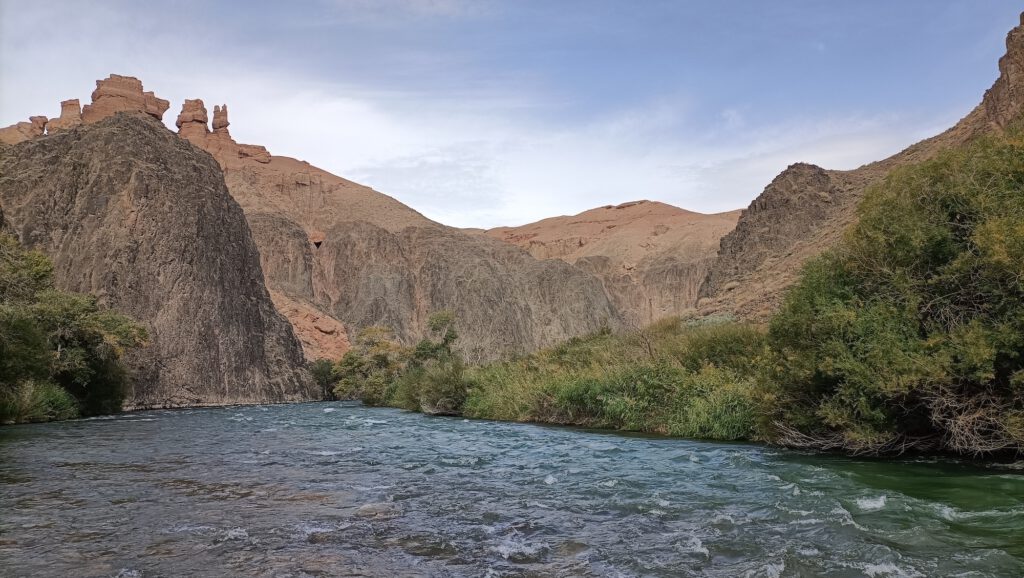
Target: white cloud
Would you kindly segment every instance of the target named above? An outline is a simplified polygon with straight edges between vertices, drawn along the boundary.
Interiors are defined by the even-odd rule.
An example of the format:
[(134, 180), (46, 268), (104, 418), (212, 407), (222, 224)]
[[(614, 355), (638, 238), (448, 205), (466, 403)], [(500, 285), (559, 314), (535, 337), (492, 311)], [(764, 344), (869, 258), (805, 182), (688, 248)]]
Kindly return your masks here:
[[(9, 4), (4, 6), (0, 51), (0, 126), (38, 114), (56, 115), (60, 99), (78, 97), (87, 102), (95, 80), (112, 72), (140, 76), (148, 89), (173, 102), (164, 120), (171, 126), (184, 98), (203, 98), (208, 105), (228, 103), (233, 136), (241, 142), (266, 145), (273, 154), (293, 156), (388, 193), (434, 219), (451, 225), (483, 227), (520, 223), (641, 198), (660, 200), (694, 210), (712, 212), (745, 207), (778, 172), (794, 161), (813, 162), (829, 168), (849, 168), (881, 158), (929, 134), (930, 128), (893, 116), (779, 120), (777, 125), (757, 125), (745, 108), (726, 108), (711, 128), (693, 121), (694, 109), (687, 95), (674, 95), (584, 121), (551, 123), (538, 120), (564, 104), (532, 87), (496, 76), (459, 96), (386, 90), (369, 82), (340, 82), (219, 55), (209, 38), (163, 33), (127, 19), (122, 11), (99, 9), (79, 15), (74, 26), (58, 36), (29, 33), (61, 16), (60, 8), (27, 8), (11, 21)], [(452, 0), (425, 2), (390, 0), (385, 4), (443, 16), (457, 15), (471, 3)], [(379, 4), (355, 0), (338, 2), (342, 9), (372, 11)]]

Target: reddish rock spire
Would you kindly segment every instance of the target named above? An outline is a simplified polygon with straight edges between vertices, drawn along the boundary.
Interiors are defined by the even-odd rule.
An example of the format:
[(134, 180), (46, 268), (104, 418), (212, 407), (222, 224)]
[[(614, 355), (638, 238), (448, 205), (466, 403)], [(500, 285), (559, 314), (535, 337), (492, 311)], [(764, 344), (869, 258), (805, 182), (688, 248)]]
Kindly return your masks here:
[(162, 115), (169, 107), (169, 101), (156, 97), (152, 91), (144, 92), (142, 82), (136, 78), (112, 74), (106, 79), (97, 81), (97, 86), (92, 95), (92, 103), (84, 107), (82, 111), (82, 120), (86, 123), (92, 123), (122, 111), (133, 111), (144, 112), (158, 119), (162, 119)]
[(227, 104), (214, 107), (213, 120), (213, 132), (227, 132), (227, 128), (229, 125)]
[(48, 134), (51, 134), (72, 128), (82, 123), (81, 111), (81, 107), (78, 99), (70, 99), (61, 102), (61, 112), (59, 118), (51, 120), (47, 123), (46, 128)]

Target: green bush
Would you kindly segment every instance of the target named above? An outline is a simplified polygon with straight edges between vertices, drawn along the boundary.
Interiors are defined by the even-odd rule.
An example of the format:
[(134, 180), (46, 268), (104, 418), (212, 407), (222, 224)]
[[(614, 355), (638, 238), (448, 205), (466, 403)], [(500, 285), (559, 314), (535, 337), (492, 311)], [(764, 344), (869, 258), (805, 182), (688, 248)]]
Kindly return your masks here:
[(761, 438), (762, 411), (766, 406), (766, 398), (752, 379), (733, 370), (707, 365), (698, 371), (686, 374), (677, 389), (675, 397), (672, 402), (667, 427), (667, 433), (678, 436), (705, 439), (728, 440), (748, 440)]
[(406, 409), (436, 415), (461, 415), (468, 392), (472, 385), (467, 376), (465, 366), (460, 358), (454, 357), (449, 359), (442, 359), (434, 363), (410, 368), (399, 378), (395, 393), (395, 404)]
[(869, 452), (922, 448), (971, 453), (1020, 450), (1024, 445), (1020, 424), (1024, 414), (1024, 194), (1024, 145), (1012, 139), (986, 140), (919, 165), (898, 170), (868, 192), (859, 209), (859, 221), (839, 248), (805, 265), (802, 278), (770, 325), (770, 343), (777, 356), (774, 378), (781, 401), (775, 417), (784, 443)]
[[(60, 419), (78, 412), (89, 415), (121, 411), (127, 375), (120, 360), (127, 350), (145, 344), (146, 331), (131, 319), (101, 308), (93, 296), (58, 291), (53, 288), (52, 265), (40, 252), (24, 250), (10, 235), (0, 234), (0, 398), (16, 420)], [(71, 413), (65, 402), (73, 398), (77, 408)]]
[(38, 422), (71, 419), (79, 416), (78, 403), (68, 392), (52, 382), (25, 380), (12, 387), (0, 387), (0, 423), (15, 423)]
[(309, 364), (309, 371), (314, 381), (317, 385), (320, 391), (321, 400), (332, 400), (335, 396), (334, 389), (340, 377), (337, 372), (335, 367), (335, 363), (328, 359), (321, 358)]

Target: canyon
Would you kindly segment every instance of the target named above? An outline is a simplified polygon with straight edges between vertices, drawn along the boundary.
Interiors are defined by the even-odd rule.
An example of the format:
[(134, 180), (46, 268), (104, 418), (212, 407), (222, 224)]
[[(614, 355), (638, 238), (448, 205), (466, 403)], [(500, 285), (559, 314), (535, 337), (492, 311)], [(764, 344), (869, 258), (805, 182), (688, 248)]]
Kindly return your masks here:
[(724, 316), (761, 324), (775, 311), (806, 260), (834, 246), (857, 217), (856, 206), (867, 190), (893, 170), (1012, 126), (1024, 105), (1024, 21), (1008, 35), (998, 78), (979, 105), (952, 128), (884, 160), (850, 170), (831, 170), (802, 162), (781, 172), (744, 210), (705, 215), (653, 201), (635, 201), (513, 227), (466, 231), (437, 223), (391, 197), (296, 159), (273, 154), (265, 146), (237, 143), (231, 135), (227, 104), (208, 109), (202, 99), (185, 100), (175, 121), (176, 135), (161, 122), (170, 105), (132, 77), (115, 75), (98, 82), (89, 104), (63, 100), (58, 118), (35, 116), (0, 130), (0, 200), (5, 228), (26, 245), (53, 256), (59, 286), (96, 294), (102, 302), (140, 319), (151, 331), (154, 343), (133, 358), (135, 391), (128, 397), (130, 406), (168, 406), (307, 399), (313, 396), (303, 365), (307, 359), (339, 359), (362, 328), (389, 326), (404, 345), (424, 337), (429, 314), (449, 308), (458, 318), (462, 353), (473, 363), (522, 354), (603, 329), (637, 329), (667, 316)]

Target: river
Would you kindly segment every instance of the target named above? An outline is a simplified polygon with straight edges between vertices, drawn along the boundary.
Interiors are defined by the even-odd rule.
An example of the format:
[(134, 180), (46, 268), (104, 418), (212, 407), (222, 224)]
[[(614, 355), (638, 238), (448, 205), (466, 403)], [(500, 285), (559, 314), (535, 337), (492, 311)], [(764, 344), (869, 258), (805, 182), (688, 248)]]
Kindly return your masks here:
[(1024, 576), (1024, 476), (1010, 465), (985, 469), (939, 458), (877, 461), (805, 454), (753, 445), (711, 443), (540, 426), (442, 418), (338, 403), (136, 412), (108, 418), (0, 428), (0, 575), (7, 576), (751, 576)]

